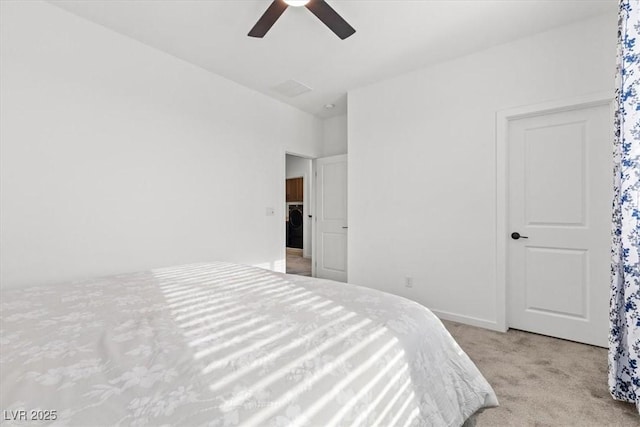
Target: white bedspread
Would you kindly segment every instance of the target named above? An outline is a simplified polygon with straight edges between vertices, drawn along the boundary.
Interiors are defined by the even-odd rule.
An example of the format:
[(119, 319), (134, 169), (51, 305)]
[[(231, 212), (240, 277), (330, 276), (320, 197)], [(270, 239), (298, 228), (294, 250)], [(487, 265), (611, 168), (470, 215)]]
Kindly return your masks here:
[(480, 408), (498, 405), (490, 385), (431, 312), (415, 302), (374, 290), (336, 282), (280, 274), (257, 268), (215, 262), (110, 277), (52, 287), (38, 287), (2, 292), (0, 344), (1, 404), (3, 425), (26, 425), (19, 418), (44, 417), (46, 411), (55, 411), (56, 425), (157, 425), (356, 426), (459, 426)]

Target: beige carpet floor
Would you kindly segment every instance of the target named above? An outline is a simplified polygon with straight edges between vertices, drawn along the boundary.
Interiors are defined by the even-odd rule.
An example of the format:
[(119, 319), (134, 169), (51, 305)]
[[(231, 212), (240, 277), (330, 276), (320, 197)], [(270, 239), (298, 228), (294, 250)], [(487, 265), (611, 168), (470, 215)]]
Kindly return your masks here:
[(607, 386), (607, 353), (606, 349), (515, 330), (501, 333), (447, 321), (443, 321), (446, 327), (477, 366), (493, 387), (501, 404), (499, 408), (488, 409), (478, 417), (478, 426), (640, 426), (640, 417), (632, 404), (614, 401), (609, 394)]
[(311, 258), (303, 258), (303, 250), (295, 248), (286, 248), (286, 270), (287, 274), (293, 274), (307, 276), (311, 276), (312, 271), (311, 266)]

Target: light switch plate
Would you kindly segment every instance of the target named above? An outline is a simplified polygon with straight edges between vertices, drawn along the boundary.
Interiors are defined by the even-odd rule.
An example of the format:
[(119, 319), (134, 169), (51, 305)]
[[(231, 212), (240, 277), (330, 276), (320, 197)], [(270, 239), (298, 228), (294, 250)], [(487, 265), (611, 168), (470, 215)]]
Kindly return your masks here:
[(266, 210), (266, 216), (274, 216), (275, 214), (275, 209), (270, 207), (267, 207)]

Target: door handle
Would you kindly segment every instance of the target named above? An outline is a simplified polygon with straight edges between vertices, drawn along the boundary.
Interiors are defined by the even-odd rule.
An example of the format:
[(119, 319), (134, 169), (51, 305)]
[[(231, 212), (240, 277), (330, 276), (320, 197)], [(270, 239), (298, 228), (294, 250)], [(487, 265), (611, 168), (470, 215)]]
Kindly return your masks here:
[(527, 239), (528, 239), (528, 236), (524, 236), (520, 235), (521, 234), (517, 232), (513, 232), (511, 235), (511, 238), (515, 240), (522, 239), (520, 238)]
[(348, 229), (348, 226), (343, 226), (342, 229)]

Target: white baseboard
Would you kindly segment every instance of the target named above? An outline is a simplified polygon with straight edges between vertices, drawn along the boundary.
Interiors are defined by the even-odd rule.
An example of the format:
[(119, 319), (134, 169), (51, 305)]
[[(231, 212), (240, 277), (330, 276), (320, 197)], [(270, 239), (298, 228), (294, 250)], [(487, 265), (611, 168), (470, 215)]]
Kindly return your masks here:
[(431, 310), (439, 319), (447, 320), (469, 325), (483, 328), (500, 332), (507, 332), (502, 328), (500, 328), (496, 321), (492, 321), (464, 315), (443, 311), (431, 309)]

